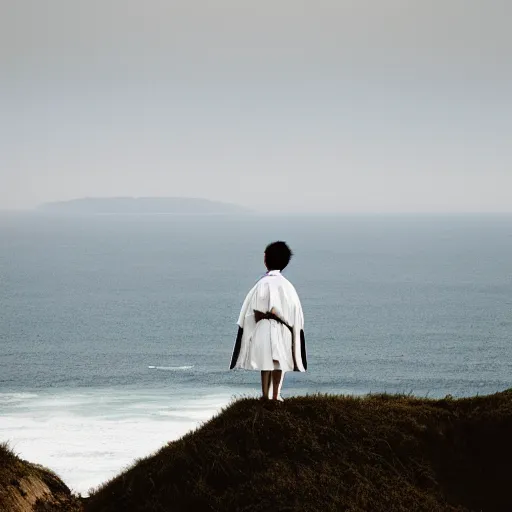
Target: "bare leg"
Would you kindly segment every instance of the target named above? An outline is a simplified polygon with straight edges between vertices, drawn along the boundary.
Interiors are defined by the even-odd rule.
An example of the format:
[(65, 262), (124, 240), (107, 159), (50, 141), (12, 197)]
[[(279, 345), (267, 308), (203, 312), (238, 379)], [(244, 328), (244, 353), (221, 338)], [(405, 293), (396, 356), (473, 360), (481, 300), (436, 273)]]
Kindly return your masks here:
[(268, 399), (270, 398), (269, 395), (271, 379), (271, 371), (261, 371), (261, 381), (263, 398)]
[(282, 376), (283, 373), (282, 370), (273, 370), (272, 373), (273, 396), (273, 400), (277, 400), (279, 395), (280, 388)]

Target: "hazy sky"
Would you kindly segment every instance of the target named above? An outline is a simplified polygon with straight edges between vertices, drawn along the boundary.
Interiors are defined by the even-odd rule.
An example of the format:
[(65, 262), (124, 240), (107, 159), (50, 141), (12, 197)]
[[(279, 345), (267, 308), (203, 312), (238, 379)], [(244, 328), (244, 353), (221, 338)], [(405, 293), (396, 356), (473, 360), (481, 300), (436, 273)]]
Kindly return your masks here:
[(235, 202), (268, 211), (367, 212), (422, 211), (512, 211), (512, 2), (508, 0), (257, 0), (1, 0), (0, 5), (0, 208), (26, 208), (45, 201), (91, 196), (192, 196)]

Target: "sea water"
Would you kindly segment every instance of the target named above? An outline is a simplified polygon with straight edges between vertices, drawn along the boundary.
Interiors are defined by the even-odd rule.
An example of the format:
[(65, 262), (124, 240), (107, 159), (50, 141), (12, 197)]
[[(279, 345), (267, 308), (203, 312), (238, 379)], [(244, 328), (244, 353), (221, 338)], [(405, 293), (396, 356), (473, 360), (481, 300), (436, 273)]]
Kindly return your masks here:
[(238, 396), (257, 396), (260, 381), (257, 372), (228, 371), (240, 306), (247, 291), (263, 272), (263, 249), (268, 242), (279, 239), (288, 241), (295, 255), (285, 274), (294, 284), (302, 300), (306, 321), (309, 369), (306, 374), (287, 374), (283, 396), (308, 393), (404, 393), (430, 397), (488, 394), (512, 387), (512, 215), (418, 216), (121, 216), (69, 217), (29, 214), (2, 214), (0, 222), (0, 441), (7, 441), (21, 457), (53, 468), (74, 491), (86, 493), (133, 462), (202, 424)]

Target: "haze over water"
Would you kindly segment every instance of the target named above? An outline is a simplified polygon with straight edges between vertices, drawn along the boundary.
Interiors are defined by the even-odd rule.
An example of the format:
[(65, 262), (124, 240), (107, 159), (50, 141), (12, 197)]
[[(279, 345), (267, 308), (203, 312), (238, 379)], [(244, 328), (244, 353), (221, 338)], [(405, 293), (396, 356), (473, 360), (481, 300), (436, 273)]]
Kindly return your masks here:
[(82, 492), (119, 472), (123, 466), (176, 438), (208, 418), (236, 396), (258, 394), (258, 373), (228, 371), (239, 309), (246, 292), (264, 271), (262, 263), (264, 245), (275, 239), (286, 239), (296, 254), (285, 274), (298, 289), (304, 307), (310, 369), (307, 374), (288, 374), (283, 395), (320, 392), (337, 393), (399, 392), (438, 397), (448, 394), (464, 396), (497, 392), (512, 386), (511, 310), (512, 300), (512, 216), (195, 216), (107, 216), (67, 218), (47, 215), (21, 214), (0, 217), (0, 346), (0, 441), (10, 440), (20, 455), (55, 469), (69, 485)]

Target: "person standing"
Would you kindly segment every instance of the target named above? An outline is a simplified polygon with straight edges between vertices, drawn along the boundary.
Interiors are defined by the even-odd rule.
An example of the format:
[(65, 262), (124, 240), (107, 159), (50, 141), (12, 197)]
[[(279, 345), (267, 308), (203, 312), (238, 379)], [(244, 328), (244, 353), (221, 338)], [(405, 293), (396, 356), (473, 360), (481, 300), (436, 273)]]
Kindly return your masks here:
[(264, 252), (264, 263), (268, 271), (248, 293), (243, 303), (238, 322), (239, 327), (231, 361), (230, 369), (261, 370), (262, 398), (282, 401), (281, 390), (285, 373), (289, 371), (305, 372), (307, 368), (303, 310), (297, 293), (293, 285), (280, 273), (287, 267), (293, 253), (285, 242), (277, 241), (268, 245)]

